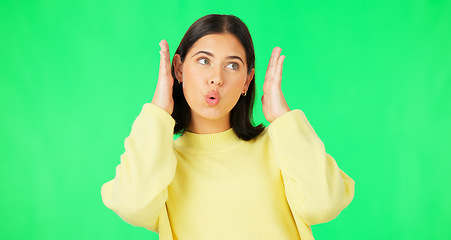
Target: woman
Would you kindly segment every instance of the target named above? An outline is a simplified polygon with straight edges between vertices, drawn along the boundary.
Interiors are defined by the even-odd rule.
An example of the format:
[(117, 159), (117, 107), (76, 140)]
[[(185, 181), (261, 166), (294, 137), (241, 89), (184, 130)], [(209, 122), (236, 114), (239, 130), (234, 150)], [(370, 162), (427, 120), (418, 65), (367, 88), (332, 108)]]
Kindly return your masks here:
[[(158, 82), (152, 102), (144, 105), (142, 111), (133, 124), (130, 136), (125, 141), (125, 152), (121, 157), (121, 164), (117, 167), (115, 178), (102, 186), (102, 197), (105, 205), (114, 211), (127, 222), (160, 233), (160, 239), (313, 239), (310, 225), (329, 221), (336, 217), (351, 201), (354, 195), (354, 181), (338, 168), (333, 158), (325, 152), (324, 146), (300, 110), (290, 110), (281, 91), (282, 67), (284, 59), (278, 46), (273, 50), (265, 78), (262, 101), (265, 118), (271, 123), (267, 128), (252, 125), (252, 108), (255, 95), (255, 58), (252, 40), (247, 28), (241, 20), (231, 15), (208, 15), (199, 19), (189, 28), (175, 54), (171, 66), (168, 44), (164, 40), (160, 42), (160, 69)], [(181, 133), (180, 137), (173, 142), (173, 133)]]

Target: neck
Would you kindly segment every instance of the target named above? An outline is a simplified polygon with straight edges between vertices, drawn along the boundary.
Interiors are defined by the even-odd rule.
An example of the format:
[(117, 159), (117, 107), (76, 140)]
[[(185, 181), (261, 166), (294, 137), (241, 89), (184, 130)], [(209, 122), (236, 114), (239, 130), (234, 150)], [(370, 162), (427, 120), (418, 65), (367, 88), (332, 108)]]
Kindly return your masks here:
[(191, 123), (189, 127), (188, 126), (188, 131), (193, 133), (200, 134), (210, 134), (223, 132), (231, 128), (229, 119), (230, 115), (230, 113), (228, 114), (222, 118), (218, 119), (208, 119), (202, 118), (193, 114), (192, 113)]

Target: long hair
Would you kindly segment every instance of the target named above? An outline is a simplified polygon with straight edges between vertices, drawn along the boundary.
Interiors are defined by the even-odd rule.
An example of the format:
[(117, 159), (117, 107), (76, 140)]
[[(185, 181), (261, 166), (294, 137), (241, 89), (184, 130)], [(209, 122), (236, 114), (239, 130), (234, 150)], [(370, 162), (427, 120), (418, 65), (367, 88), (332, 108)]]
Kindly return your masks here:
[[(254, 48), (251, 36), (247, 27), (238, 17), (231, 15), (226, 15), (212, 14), (203, 17), (194, 22), (189, 28), (182, 39), (180, 44), (175, 53), (180, 55), (181, 61), (183, 63), (188, 52), (195, 42), (202, 37), (210, 34), (227, 33), (233, 34), (240, 42), (245, 50), (247, 63), (248, 75), (255, 66), (255, 55)], [(230, 124), (237, 136), (241, 139), (248, 141), (258, 136), (264, 129), (263, 125), (254, 126), (252, 122), (253, 120), (253, 107), (255, 96), (255, 73), (247, 91), (246, 96), (241, 95), (237, 103), (230, 113)], [(171, 72), (174, 80), (173, 89), (174, 108), (172, 115), (175, 121), (174, 134), (183, 134), (189, 126), (191, 119), (191, 113), (190, 108), (184, 96), (182, 85), (177, 83), (176, 77), (174, 69), (174, 64), (172, 64)]]

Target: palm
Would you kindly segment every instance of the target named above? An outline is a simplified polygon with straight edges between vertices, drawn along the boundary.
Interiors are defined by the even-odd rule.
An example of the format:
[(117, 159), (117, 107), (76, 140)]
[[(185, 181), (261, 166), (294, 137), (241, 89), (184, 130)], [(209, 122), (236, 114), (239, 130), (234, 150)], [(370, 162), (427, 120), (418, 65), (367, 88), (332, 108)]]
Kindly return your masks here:
[(281, 89), (282, 72), (283, 62), (286, 56), (280, 56), (281, 50), (279, 47), (274, 47), (268, 66), (263, 87), (263, 93), (262, 102), (263, 112), (265, 117), (268, 122), (272, 122), (279, 117), (290, 110), (286, 102)]

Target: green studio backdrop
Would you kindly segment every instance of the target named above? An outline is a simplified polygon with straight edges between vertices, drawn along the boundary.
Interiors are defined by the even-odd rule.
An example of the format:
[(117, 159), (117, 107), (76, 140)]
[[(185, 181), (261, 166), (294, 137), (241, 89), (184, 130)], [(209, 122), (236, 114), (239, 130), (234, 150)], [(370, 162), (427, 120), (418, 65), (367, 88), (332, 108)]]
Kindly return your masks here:
[(260, 100), (266, 68), (272, 48), (279, 45), (286, 56), (283, 75), (282, 87), (290, 108), (303, 110), (313, 127), (341, 168), (356, 181), (355, 197), (350, 206), (331, 222), (313, 226), (315, 239), (451, 239), (449, 224), (451, 220), (450, 165), (451, 41), (451, 1), (342, 1), (178, 1), (111, 1), (1, 0), (0, 5), (0, 98), (1, 102), (0, 239), (159, 239), (157, 234), (128, 224), (102, 204), (100, 186), (114, 177), (116, 167), (124, 150), (123, 143), (144, 103), (151, 101), (158, 77), (159, 40), (167, 39), (172, 55), (187, 28), (199, 17), (212, 13), (235, 14), (248, 25), (255, 44), (257, 94), (254, 121), (268, 124), (262, 113)]

